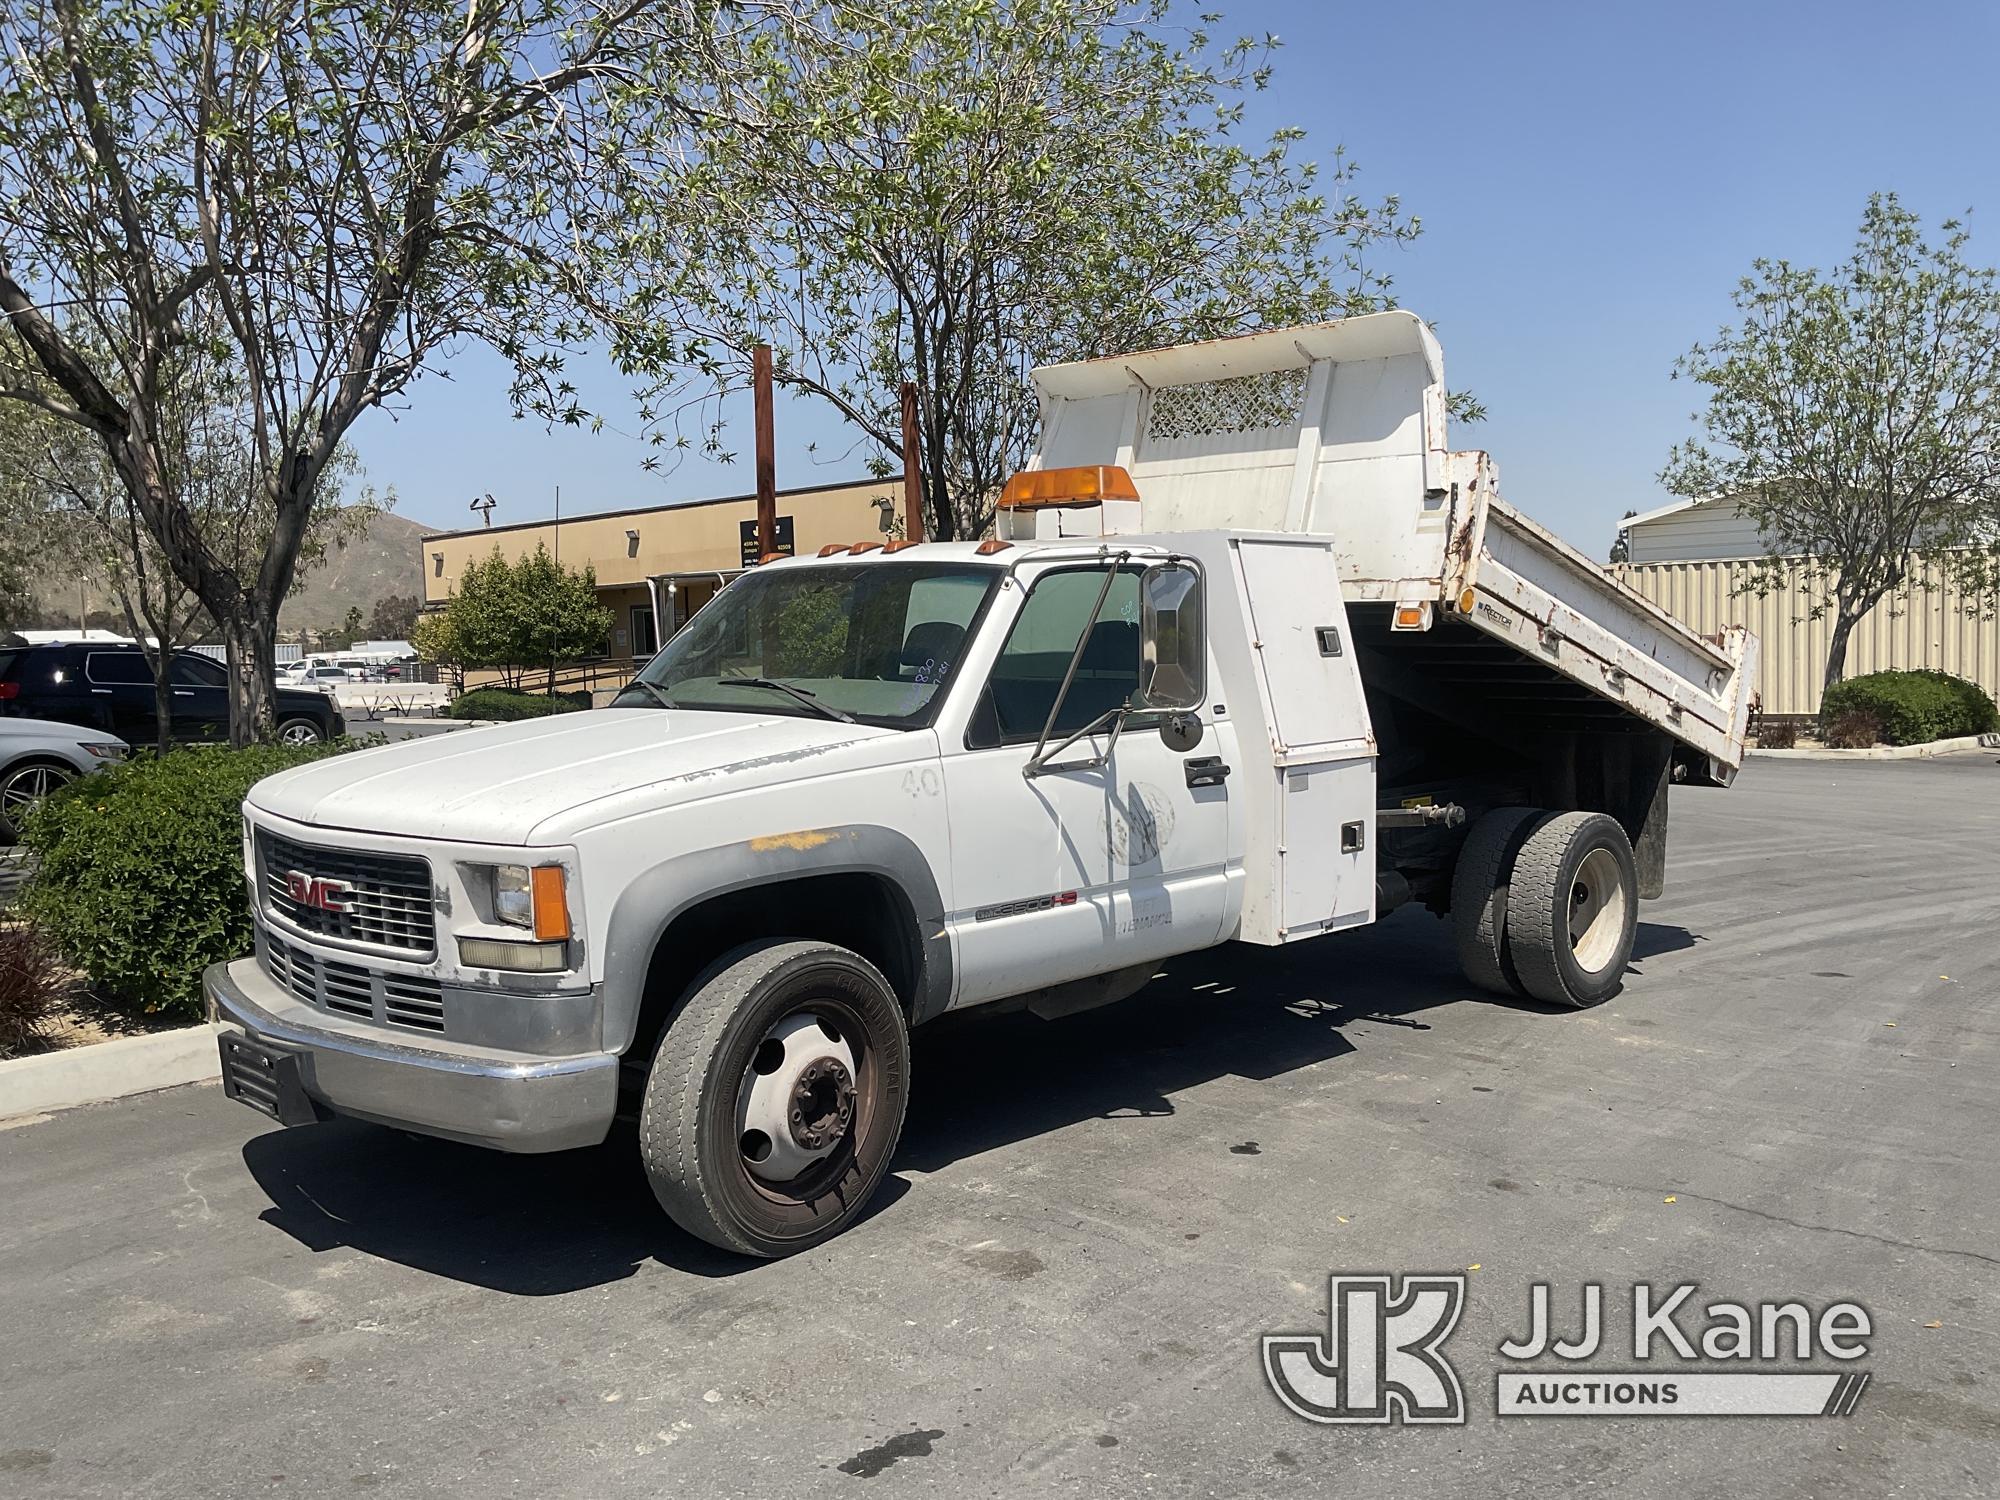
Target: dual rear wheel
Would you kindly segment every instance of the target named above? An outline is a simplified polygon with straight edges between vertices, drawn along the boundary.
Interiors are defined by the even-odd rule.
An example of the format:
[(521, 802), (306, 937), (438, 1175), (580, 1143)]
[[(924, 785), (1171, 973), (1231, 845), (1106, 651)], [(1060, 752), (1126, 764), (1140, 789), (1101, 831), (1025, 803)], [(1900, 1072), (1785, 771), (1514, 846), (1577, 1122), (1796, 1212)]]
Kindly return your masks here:
[(1454, 935), (1462, 969), (1473, 983), (1492, 991), (1575, 1008), (1594, 1005), (1616, 993), (1631, 955), (1637, 916), (1637, 879), (1633, 853), (1622, 825), (1607, 815), (1590, 812), (1557, 813), (1511, 806), (1490, 811), (1474, 825), (1462, 848), (1451, 888)]

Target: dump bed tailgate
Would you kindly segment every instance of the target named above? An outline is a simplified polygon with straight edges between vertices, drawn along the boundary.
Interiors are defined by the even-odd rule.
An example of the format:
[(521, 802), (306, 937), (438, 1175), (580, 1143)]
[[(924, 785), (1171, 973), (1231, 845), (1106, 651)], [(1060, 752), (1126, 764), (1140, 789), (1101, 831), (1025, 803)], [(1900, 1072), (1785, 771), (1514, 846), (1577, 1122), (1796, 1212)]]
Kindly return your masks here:
[(1703, 638), (1479, 484), (1470, 486), (1470, 510), (1450, 552), (1442, 602), (1478, 629), (1665, 731), (1707, 759), (1695, 769), (1698, 778), (1726, 785), (1741, 763), (1756, 671), (1757, 638), (1738, 626), (1714, 640)]

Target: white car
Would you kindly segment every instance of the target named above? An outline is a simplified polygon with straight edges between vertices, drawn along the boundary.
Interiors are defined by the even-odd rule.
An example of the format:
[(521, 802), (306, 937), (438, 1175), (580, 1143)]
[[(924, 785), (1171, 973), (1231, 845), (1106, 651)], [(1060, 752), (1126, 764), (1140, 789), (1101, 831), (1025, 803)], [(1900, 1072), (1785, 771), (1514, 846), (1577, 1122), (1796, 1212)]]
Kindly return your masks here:
[(104, 732), (63, 723), (30, 718), (0, 717), (0, 837), (5, 837), (5, 827), (59, 787), (107, 763), (126, 758), (130, 753), (129, 744)]

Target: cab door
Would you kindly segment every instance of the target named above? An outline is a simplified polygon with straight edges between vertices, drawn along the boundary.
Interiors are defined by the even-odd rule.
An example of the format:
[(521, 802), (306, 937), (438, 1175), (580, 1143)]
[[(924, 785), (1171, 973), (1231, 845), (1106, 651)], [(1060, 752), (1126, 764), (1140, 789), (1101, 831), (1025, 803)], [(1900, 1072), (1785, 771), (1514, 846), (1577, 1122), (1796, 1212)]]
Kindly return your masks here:
[[(1140, 584), (1142, 563), (1053, 563), (1020, 578), (1028, 586), (965, 726), (962, 744), (947, 738), (943, 762), (951, 831), (953, 928), (959, 955), (958, 1006), (1021, 993), (1211, 945), (1218, 940), (1237, 894), (1241, 871), (1230, 864), (1235, 738), (1228, 722), (1204, 722), (1201, 742), (1185, 752), (1170, 747), (1160, 732), (1165, 715), (1137, 705), (1115, 736), (1106, 724), (1027, 774), (1052, 709), (1061, 701), (1047, 749), (1139, 695), (1141, 680)], [(1085, 645), (1067, 692), (1061, 686), (1081, 637)]]

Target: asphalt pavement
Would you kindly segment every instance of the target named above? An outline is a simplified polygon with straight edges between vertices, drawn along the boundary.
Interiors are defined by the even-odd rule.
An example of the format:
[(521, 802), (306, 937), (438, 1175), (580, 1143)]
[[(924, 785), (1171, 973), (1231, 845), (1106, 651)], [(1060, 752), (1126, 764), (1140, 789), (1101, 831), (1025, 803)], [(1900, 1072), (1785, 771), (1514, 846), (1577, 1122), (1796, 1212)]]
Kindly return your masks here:
[[(2000, 766), (1990, 754), (1864, 765), (1752, 761), (1735, 790), (1674, 793), (1668, 895), (1644, 908), (1637, 964), (1623, 992), (1595, 1011), (1561, 1013), (1474, 997), (1453, 969), (1443, 926), (1421, 911), (1282, 953), (1234, 948), (1184, 960), (1131, 1002), (1053, 1024), (1017, 1014), (920, 1033), (905, 1143), (877, 1212), (831, 1245), (775, 1265), (735, 1262), (680, 1235), (652, 1207), (628, 1140), (559, 1158), (506, 1158), (344, 1122), (285, 1132), (201, 1086), (0, 1129), (0, 1496), (897, 1496), (1523, 1496), (1598, 1490), (1626, 1496), (1991, 1496), (2000, 1444)], [(1633, 1282), (1701, 1284), (1696, 1299), (1858, 1301), (1872, 1314), (1867, 1390), (1846, 1418), (1496, 1417), (1497, 1345), (1524, 1332), (1533, 1282), (1552, 1282), (1559, 1324), (1573, 1324), (1584, 1281), (1624, 1308)], [(1465, 1314), (1444, 1348), (1466, 1386), (1464, 1426), (1316, 1426), (1281, 1407), (1261, 1373), (1260, 1335), (1326, 1329), (1329, 1272), (1466, 1274)]]

